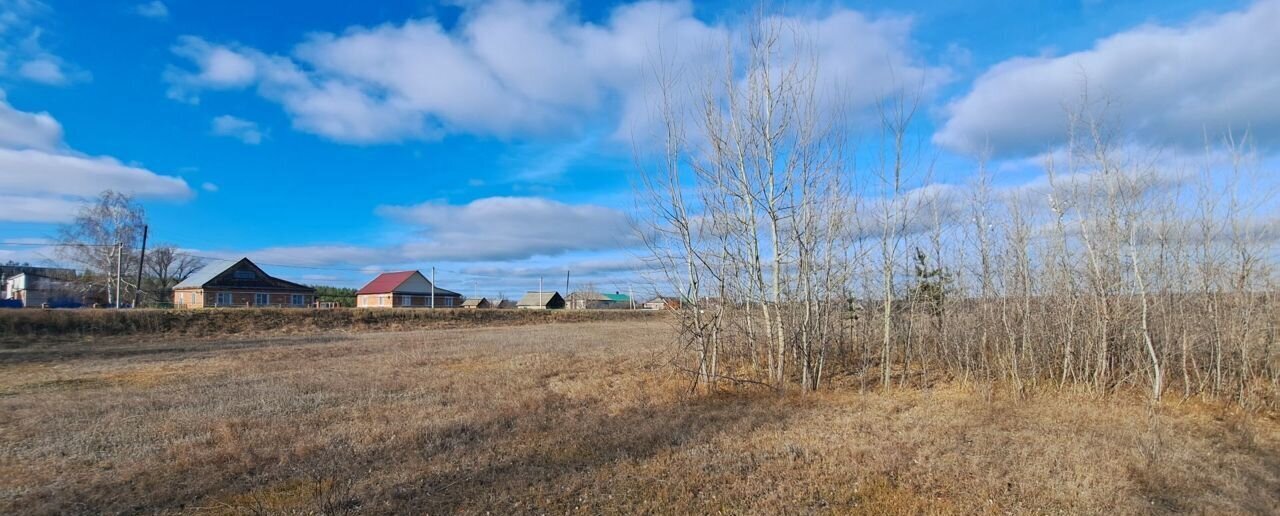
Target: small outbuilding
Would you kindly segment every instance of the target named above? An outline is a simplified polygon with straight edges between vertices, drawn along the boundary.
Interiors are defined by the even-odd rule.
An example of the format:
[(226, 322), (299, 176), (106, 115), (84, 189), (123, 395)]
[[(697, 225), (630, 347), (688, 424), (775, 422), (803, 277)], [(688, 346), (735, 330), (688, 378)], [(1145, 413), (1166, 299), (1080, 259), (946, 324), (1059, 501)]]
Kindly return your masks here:
[(529, 291), (521, 298), (517, 304), (517, 309), (564, 309), (566, 304), (562, 296), (557, 292), (549, 292)]
[(418, 308), (455, 308), (463, 306), (461, 294), (435, 286), (419, 271), (410, 271), (390, 272), (381, 274), (362, 288), (356, 294), (356, 306), (363, 308), (390, 308), (395, 307)]
[(486, 298), (482, 297), (480, 298), (470, 298), (463, 301), (462, 307), (472, 309), (487, 309), (492, 307), (492, 305)]

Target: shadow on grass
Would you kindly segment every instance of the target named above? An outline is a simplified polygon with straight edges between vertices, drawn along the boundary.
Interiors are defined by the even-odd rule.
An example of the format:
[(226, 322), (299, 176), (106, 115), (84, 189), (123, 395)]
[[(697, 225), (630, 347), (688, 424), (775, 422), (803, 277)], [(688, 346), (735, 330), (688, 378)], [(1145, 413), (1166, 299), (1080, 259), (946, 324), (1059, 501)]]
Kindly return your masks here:
[(90, 512), (155, 512), (209, 510), (231, 513), (338, 513), (350, 511), (379, 513), (534, 512), (564, 512), (572, 508), (577, 495), (611, 477), (604, 469), (631, 461), (644, 461), (666, 452), (709, 444), (721, 435), (741, 435), (769, 425), (783, 426), (797, 408), (795, 400), (775, 396), (722, 395), (658, 404), (637, 403), (611, 412), (604, 399), (570, 399), (545, 387), (512, 409), (480, 414), (465, 422), (438, 427), (397, 429), (395, 434), (404, 436), (373, 447), (352, 445), (343, 435), (331, 435), (324, 446), (297, 449), (300, 434), (263, 442), (247, 433), (212, 431), (219, 438), (201, 443), (195, 454), (164, 457), (155, 467), (119, 469), (71, 478), (59, 486), (46, 486), (10, 502), (34, 512), (63, 513)]
[[(792, 411), (780, 397), (723, 396), (701, 398), (659, 407), (635, 407), (610, 416), (596, 407), (575, 407), (563, 400), (549, 399), (541, 412), (527, 416), (509, 415), (494, 419), (478, 427), (463, 424), (419, 437), (414, 451), (432, 463), (462, 465), (428, 474), (378, 492), (367, 493), (390, 504), (392, 512), (508, 512), (519, 502), (523, 511), (536, 507), (552, 512), (563, 512), (572, 508), (582, 490), (610, 477), (596, 474), (596, 470), (633, 461), (641, 462), (669, 451), (709, 444), (721, 435), (742, 435), (769, 425), (783, 426)], [(477, 448), (489, 448), (490, 462), (467, 464), (466, 457), (476, 455)]]

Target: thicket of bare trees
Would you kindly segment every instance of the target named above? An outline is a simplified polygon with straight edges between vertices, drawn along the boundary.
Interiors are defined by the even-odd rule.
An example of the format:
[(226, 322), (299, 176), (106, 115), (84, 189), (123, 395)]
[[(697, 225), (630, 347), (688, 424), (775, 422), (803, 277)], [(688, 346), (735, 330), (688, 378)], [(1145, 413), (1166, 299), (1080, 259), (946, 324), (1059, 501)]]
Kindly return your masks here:
[(1280, 315), (1275, 264), (1280, 230), (1265, 176), (1257, 174), (1247, 140), (1209, 138), (1204, 158), (1193, 165), (1174, 154), (1132, 144), (1102, 118), (1106, 106), (1083, 97), (1064, 117), (1068, 144), (1043, 158), (1042, 179), (1015, 186), (998, 186), (984, 164), (967, 184), (934, 183), (932, 165), (911, 138), (918, 105), (905, 93), (878, 103), (880, 133), (875, 144), (850, 147), (847, 118), (817, 81), (819, 63), (805, 56), (803, 35), (767, 19), (726, 47), (724, 68), (693, 88), (697, 107), (687, 108), (685, 87), (668, 67), (655, 66), (663, 126), (661, 158), (643, 167), (641, 198), (650, 215), (643, 230), (657, 267), (685, 299), (680, 319), (682, 342), (695, 389), (746, 383), (816, 389), (834, 374), (867, 388), (889, 389), (952, 380), (1007, 383), (1017, 390), (1080, 387), (1102, 392), (1139, 386), (1155, 397), (1206, 395), (1274, 407), (1280, 399)]

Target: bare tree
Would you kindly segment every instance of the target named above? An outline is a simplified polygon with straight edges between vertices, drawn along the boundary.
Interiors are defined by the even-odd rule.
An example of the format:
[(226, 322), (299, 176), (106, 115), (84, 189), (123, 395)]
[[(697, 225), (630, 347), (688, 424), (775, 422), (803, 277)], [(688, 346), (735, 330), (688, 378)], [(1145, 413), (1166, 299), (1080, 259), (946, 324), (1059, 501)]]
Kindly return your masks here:
[(144, 292), (155, 301), (165, 302), (172, 299), (172, 291), (173, 287), (188, 277), (206, 263), (200, 258), (181, 252), (174, 246), (170, 244), (160, 244), (149, 250), (146, 256), (144, 272)]
[(135, 281), (129, 280), (136, 276), (138, 264), (136, 250), (140, 244), (145, 218), (145, 210), (128, 195), (108, 190), (103, 192), (96, 200), (83, 206), (72, 221), (59, 227), (57, 237), (61, 257), (85, 268), (91, 274), (85, 275), (90, 288), (104, 289), (108, 292), (109, 300), (113, 302), (117, 285), (121, 293), (121, 299), (131, 299)]
[[(724, 61), (708, 80), (684, 92), (677, 77), (698, 77), (698, 72), (655, 66), (662, 128), (656, 152), (638, 152), (642, 169), (640, 198), (648, 213), (643, 230), (654, 263), (681, 298), (678, 367), (692, 375), (694, 389), (715, 390), (726, 384), (817, 390), (832, 373), (858, 376), (857, 385), (923, 386), (946, 380), (1000, 382), (1020, 393), (1043, 388), (1083, 388), (1105, 393), (1123, 389), (1143, 389), (1156, 401), (1179, 386), (1183, 396), (1227, 397), (1250, 407), (1280, 407), (1280, 309), (1276, 293), (1280, 225), (1267, 175), (1258, 173), (1248, 137), (1227, 136), (1207, 153), (1216, 162), (1191, 178), (1159, 148), (1133, 141), (1107, 116), (1108, 104), (1085, 96), (1066, 114), (1066, 144), (1045, 155), (1042, 179), (1021, 185), (997, 184), (980, 158), (975, 179), (967, 184), (938, 184), (909, 136), (917, 105), (909, 96), (879, 102), (879, 146), (862, 153), (846, 152), (848, 119), (818, 92), (819, 63), (805, 52), (805, 34), (764, 15), (725, 43)], [(851, 155), (874, 157), (867, 174), (858, 174)], [(861, 191), (878, 195), (863, 202)]]

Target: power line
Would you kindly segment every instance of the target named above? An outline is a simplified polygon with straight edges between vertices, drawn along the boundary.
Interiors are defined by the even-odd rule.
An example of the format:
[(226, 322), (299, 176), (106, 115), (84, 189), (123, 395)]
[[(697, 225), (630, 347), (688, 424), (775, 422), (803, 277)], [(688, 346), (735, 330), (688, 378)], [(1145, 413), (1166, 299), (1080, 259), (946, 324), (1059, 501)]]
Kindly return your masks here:
[[(254, 260), (255, 264), (263, 266), (307, 270), (351, 272), (365, 274), (377, 272), (385, 267), (377, 266), (371, 266), (363, 268), (311, 266), (261, 262)], [(90, 244), (44, 243), (0, 241), (0, 246), (62, 247), (116, 248), (117, 244)], [(481, 273), (450, 269), (437, 269), (438, 272), (445, 272), (464, 276), (506, 280), (511, 280), (513, 276)], [(227, 258), (211, 256), (182, 252), (173, 253), (177, 255), (206, 260), (231, 261)], [(524, 279), (532, 279), (531, 275)]]
[(0, 245), (11, 246), (24, 246), (47, 247), (107, 247), (114, 248), (118, 244), (81, 244), (43, 243), (21, 242), (0, 242)]

